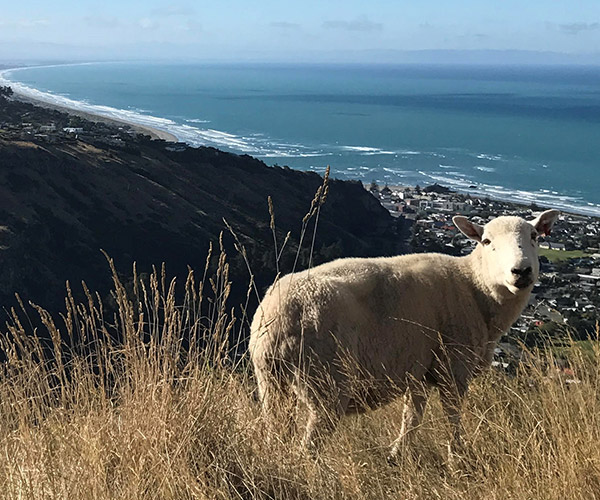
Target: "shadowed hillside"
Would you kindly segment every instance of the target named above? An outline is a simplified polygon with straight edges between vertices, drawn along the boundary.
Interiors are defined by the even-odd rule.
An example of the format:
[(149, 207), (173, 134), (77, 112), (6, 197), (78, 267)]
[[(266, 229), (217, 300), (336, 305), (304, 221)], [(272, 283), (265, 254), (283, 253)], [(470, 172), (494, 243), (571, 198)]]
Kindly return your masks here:
[[(204, 267), (209, 242), (216, 242), (224, 226), (223, 217), (231, 224), (245, 246), (260, 290), (269, 284), (275, 275), (275, 259), (267, 197), (272, 196), (275, 209), (277, 233), (281, 245), (287, 232), (293, 231), (280, 265), (283, 273), (291, 270), (298, 243), (301, 222), (322, 179), (316, 174), (269, 166), (251, 157), (231, 154), (211, 148), (185, 148), (139, 136), (133, 136), (116, 127), (77, 120), (86, 132), (77, 138), (64, 134), (61, 127), (69, 125), (69, 115), (6, 99), (1, 105), (0, 129), (0, 303), (5, 309), (13, 305), (15, 292), (52, 310), (62, 309), (65, 281), (69, 280), (77, 293), (81, 279), (102, 293), (108, 289), (110, 276), (102, 248), (114, 259), (125, 280), (135, 260), (141, 273), (165, 261), (169, 273), (180, 276), (187, 274), (187, 265), (199, 271)], [(387, 255), (402, 252), (406, 231), (357, 183), (333, 180), (319, 220), (314, 259), (316, 263), (342, 256)], [(223, 239), (231, 264), (230, 276), (238, 288), (232, 290), (231, 305), (237, 305), (245, 296), (248, 276), (245, 264), (233, 248), (233, 238), (227, 233)], [(57, 131), (37, 135), (22, 124), (26, 121), (39, 124), (54, 123)], [(312, 236), (312, 225), (300, 253), (299, 267), (307, 266)]]

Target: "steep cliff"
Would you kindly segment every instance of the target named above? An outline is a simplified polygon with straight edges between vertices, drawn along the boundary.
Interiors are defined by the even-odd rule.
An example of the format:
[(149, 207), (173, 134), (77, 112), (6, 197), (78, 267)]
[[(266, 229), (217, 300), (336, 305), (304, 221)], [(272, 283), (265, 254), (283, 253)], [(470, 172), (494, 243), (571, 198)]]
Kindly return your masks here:
[[(14, 304), (14, 292), (52, 310), (60, 310), (67, 279), (77, 291), (81, 280), (103, 293), (110, 287), (110, 277), (102, 249), (115, 259), (119, 271), (127, 277), (135, 260), (142, 272), (164, 261), (170, 275), (185, 276), (188, 265), (199, 271), (203, 270), (209, 242), (217, 240), (226, 219), (239, 235), (247, 249), (259, 289), (269, 285), (275, 274), (275, 254), (266, 197), (272, 196), (276, 215), (277, 234), (281, 244), (288, 230), (293, 232), (282, 260), (282, 272), (290, 271), (295, 256), (302, 220), (322, 179), (316, 174), (269, 166), (254, 158), (227, 153), (211, 148), (174, 148), (167, 143), (139, 136), (124, 140), (108, 140), (105, 132), (76, 139), (61, 136), (18, 138), (0, 130), (0, 306), (6, 309)], [(407, 229), (389, 215), (359, 183), (331, 180), (328, 198), (319, 216), (314, 263), (337, 257), (385, 255), (403, 252)], [(226, 233), (224, 240), (232, 266), (231, 276), (235, 284), (231, 300), (233, 306), (244, 296), (248, 278), (245, 266), (233, 246), (233, 239)], [(300, 267), (307, 266), (312, 227), (300, 253)]]

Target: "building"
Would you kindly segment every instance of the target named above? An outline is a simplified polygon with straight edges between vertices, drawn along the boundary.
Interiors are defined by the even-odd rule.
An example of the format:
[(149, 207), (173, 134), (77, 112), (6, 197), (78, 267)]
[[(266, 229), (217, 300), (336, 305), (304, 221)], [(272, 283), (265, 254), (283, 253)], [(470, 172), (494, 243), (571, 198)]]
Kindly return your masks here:
[(549, 249), (565, 251), (566, 249), (565, 245), (561, 243), (557, 243), (548, 241), (544, 241), (539, 243), (539, 248)]

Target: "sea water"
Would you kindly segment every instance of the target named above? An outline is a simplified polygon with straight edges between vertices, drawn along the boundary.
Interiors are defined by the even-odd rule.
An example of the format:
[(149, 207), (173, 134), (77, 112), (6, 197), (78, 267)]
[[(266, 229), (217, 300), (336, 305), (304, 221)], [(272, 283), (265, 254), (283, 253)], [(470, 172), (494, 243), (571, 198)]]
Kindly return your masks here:
[(44, 100), (163, 129), (192, 145), (208, 145), (241, 154), (251, 154), (269, 163), (322, 172), (330, 164), (333, 177), (385, 184), (426, 185), (436, 182), (464, 192), (600, 215), (600, 67), (520, 67), (384, 65), (225, 65), (124, 63), (97, 63), (24, 68), (2, 72), (0, 79), (21, 91)]

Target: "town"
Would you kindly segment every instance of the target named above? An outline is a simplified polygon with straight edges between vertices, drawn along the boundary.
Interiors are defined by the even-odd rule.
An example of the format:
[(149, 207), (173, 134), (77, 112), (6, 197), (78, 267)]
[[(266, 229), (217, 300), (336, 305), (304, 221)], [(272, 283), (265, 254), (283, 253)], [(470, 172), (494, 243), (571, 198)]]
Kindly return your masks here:
[[(559, 344), (567, 337), (577, 340), (597, 338), (600, 313), (600, 218), (562, 212), (550, 237), (540, 238), (540, 278), (534, 289), (528, 306), (517, 322), (499, 343), (494, 364), (507, 370), (522, 353), (518, 346), (537, 347), (548, 341)], [(503, 215), (516, 215), (530, 220), (543, 209), (534, 205), (527, 206), (455, 192), (438, 184), (426, 187), (380, 186), (373, 182), (367, 188), (394, 217), (401, 217), (413, 223), (410, 245), (412, 252), (438, 252), (453, 255), (465, 255), (471, 252), (476, 243), (464, 236), (453, 224), (452, 216), (461, 214), (482, 225), (494, 218)]]
[[(559, 343), (566, 335), (580, 341), (597, 336), (600, 305), (600, 218), (563, 212), (550, 237), (540, 239), (540, 279), (534, 290), (528, 307), (500, 345), (507, 351), (520, 342), (529, 347), (540, 345), (549, 339)], [(499, 215), (517, 215), (527, 219), (543, 209), (534, 205), (527, 206), (453, 191), (438, 184), (422, 188), (418, 186), (379, 186), (374, 182), (365, 188), (396, 218), (403, 218), (411, 228), (409, 246), (411, 252), (439, 252), (454, 255), (465, 255), (473, 250), (475, 243), (463, 236), (452, 223), (452, 216), (463, 213), (476, 223), (483, 224)], [(147, 130), (120, 123), (100, 120), (92, 121), (82, 116), (68, 115), (60, 111), (36, 106), (30, 103), (10, 101), (15, 106), (19, 105), (19, 113), (4, 113), (0, 122), (0, 139), (33, 142), (37, 144), (84, 144), (137, 154), (141, 145), (153, 142)], [(189, 148), (185, 143), (158, 141), (166, 151), (181, 152)], [(12, 94), (10, 87), (0, 87), (0, 106), (7, 105)]]

